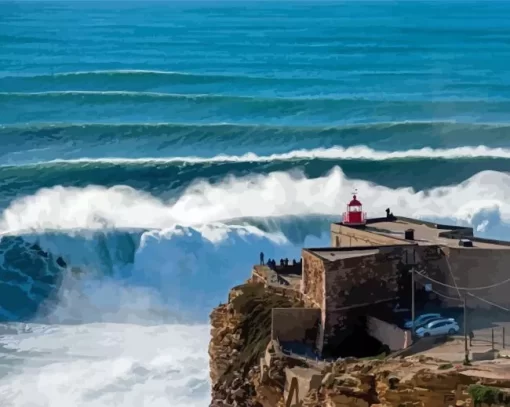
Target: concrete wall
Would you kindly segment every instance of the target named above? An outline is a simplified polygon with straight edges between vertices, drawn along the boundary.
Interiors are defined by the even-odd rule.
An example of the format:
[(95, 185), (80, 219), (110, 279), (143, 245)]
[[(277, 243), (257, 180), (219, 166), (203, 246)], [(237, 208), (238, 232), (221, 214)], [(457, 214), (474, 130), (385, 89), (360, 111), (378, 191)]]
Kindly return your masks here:
[[(479, 287), (492, 285), (510, 279), (510, 250), (506, 249), (496, 249), (460, 248), (445, 248), (453, 274), (456, 278), (456, 282), (459, 287)], [(507, 308), (510, 307), (510, 282), (490, 289), (477, 291), (470, 291), (475, 295), (500, 305)], [(468, 296), (467, 298), (469, 307), (491, 308), (491, 306), (481, 301)], [(454, 289), (445, 288), (449, 296), (458, 297), (458, 292)], [(447, 278), (447, 284), (454, 285), (452, 279), (448, 273)]]
[(321, 313), (321, 309), (299, 308), (274, 308), (272, 311), (272, 316), (271, 339), (275, 340), (277, 339), (281, 342), (306, 342), (314, 344), (317, 336), (317, 331)]
[(344, 226), (336, 224), (331, 224), (331, 246), (334, 247), (371, 246), (412, 244), (398, 239), (394, 239), (390, 237), (368, 232), (364, 230)]
[(392, 352), (406, 348), (411, 345), (411, 332), (402, 329), (394, 325), (373, 317), (367, 317), (367, 323), (368, 333), (382, 343), (388, 346)]

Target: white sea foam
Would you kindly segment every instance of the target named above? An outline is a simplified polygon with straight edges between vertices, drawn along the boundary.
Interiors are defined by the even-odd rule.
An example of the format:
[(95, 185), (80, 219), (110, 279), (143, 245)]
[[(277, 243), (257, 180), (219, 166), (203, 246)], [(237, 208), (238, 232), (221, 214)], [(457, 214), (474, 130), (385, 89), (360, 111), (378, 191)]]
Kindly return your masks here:
[(347, 179), (341, 169), (337, 167), (324, 177), (308, 179), (302, 174), (280, 172), (239, 178), (231, 177), (218, 184), (213, 185), (204, 181), (192, 185), (175, 201), (163, 201), (149, 194), (123, 186), (108, 188), (93, 186), (78, 188), (55, 187), (41, 190), (33, 195), (16, 200), (5, 210), (0, 219), (0, 228), (4, 233), (24, 230), (73, 229), (130, 228), (164, 229), (177, 225), (198, 225), (224, 221), (242, 217), (304, 216), (314, 214), (340, 215), (353, 189), (357, 188), (369, 216), (381, 216), (389, 206), (396, 215), (440, 217), (469, 222), (472, 216), (480, 211), (496, 207), (505, 222), (510, 218), (510, 174), (492, 171), (483, 171), (458, 185), (435, 188), (427, 191), (416, 191), (411, 188), (392, 189), (360, 180)]
[(25, 333), (0, 336), (3, 360), (1, 370), (9, 372), (0, 381), (0, 404), (4, 407), (36, 406), (41, 407), (119, 406), (132, 407), (195, 406), (204, 407), (209, 404), (210, 392), (207, 347), (209, 338), (207, 325), (188, 326), (163, 324), (154, 326), (146, 326), (126, 324), (97, 323), (74, 325), (45, 325), (27, 324)]
[[(208, 304), (201, 312), (207, 315), (212, 307), (225, 300), (228, 287), (245, 280), (249, 269), (258, 259), (258, 253), (261, 249), (269, 256), (299, 254), (299, 249), (279, 234), (268, 234), (250, 226), (205, 225), (197, 228), (174, 227), (164, 230), (129, 232), (129, 236), (141, 233), (140, 238), (130, 239), (118, 232), (87, 234), (48, 233), (24, 235), (23, 239), (63, 256), (71, 267), (78, 265), (85, 271), (77, 277), (66, 273), (60, 292), (58, 305), (46, 320), (52, 325), (28, 324), (21, 332), (0, 336), (0, 354), (5, 358), (4, 369), (9, 373), (0, 380), (0, 405), (17, 407), (29, 405), (58, 407), (77, 406), (99, 407), (112, 405), (157, 407), (162, 405), (204, 407), (208, 405), (210, 393), (207, 347), (209, 339), (209, 326), (203, 323), (194, 326), (193, 320), (187, 319), (186, 326), (168, 322), (168, 316), (181, 316), (199, 304)], [(97, 276), (101, 265), (90, 262), (118, 262), (110, 276)], [(132, 262), (126, 275), (126, 262), (121, 260), (131, 257)], [(73, 320), (73, 325), (61, 323)], [(87, 265), (81, 262), (88, 257)], [(314, 245), (313, 239), (307, 243)]]
[[(350, 180), (337, 168), (325, 177), (310, 179), (298, 174), (279, 173), (245, 178), (231, 178), (219, 184), (199, 183), (188, 189), (174, 202), (164, 202), (144, 193), (124, 187), (51, 188), (14, 202), (2, 215), (2, 231), (32, 230), (32, 236), (25, 238), (77, 264), (86, 257), (98, 262), (104, 259), (114, 262), (127, 256), (111, 254), (125, 251), (124, 243), (133, 251), (131, 267), (113, 267), (113, 276), (99, 280), (96, 273), (84, 273), (85, 277), (68, 279), (73, 285), (64, 284), (59, 305), (50, 318), (52, 326), (28, 324), (26, 333), (0, 336), (1, 352), (7, 362), (2, 367), (7, 373), (0, 381), (0, 401), (2, 405), (17, 407), (28, 405), (66, 407), (70, 405), (99, 407), (109, 405), (138, 406), (183, 405), (205, 407), (209, 401), (207, 344), (209, 340), (208, 325), (185, 326), (163, 320), (156, 326), (142, 322), (158, 322), (158, 314), (147, 310), (162, 308), (178, 315), (186, 308), (224, 298), (229, 287), (245, 280), (251, 265), (257, 261), (259, 250), (265, 251), (267, 257), (291, 257), (299, 255), (299, 247), (326, 244), (327, 236), (293, 245), (279, 233), (268, 234), (252, 226), (223, 225), (217, 222), (241, 217), (296, 216), (305, 218), (311, 214), (340, 214), (354, 187), (358, 188), (360, 198), (371, 216), (383, 215), (387, 206), (397, 215), (434, 217), (475, 226), (480, 233), (508, 235), (510, 178), (507, 174), (490, 171), (482, 172), (458, 185), (417, 192), (409, 188), (392, 189), (357, 180)], [(116, 240), (102, 238), (84, 245), (86, 253), (97, 249), (99, 254), (90, 257), (79, 253), (83, 237), (80, 232), (67, 233), (71, 228), (100, 229), (106, 226), (117, 228), (142, 228), (139, 238)], [(79, 319), (80, 325), (62, 325), (68, 318)], [(90, 262), (81, 266), (94, 269)], [(58, 232), (43, 233), (47, 228)]]

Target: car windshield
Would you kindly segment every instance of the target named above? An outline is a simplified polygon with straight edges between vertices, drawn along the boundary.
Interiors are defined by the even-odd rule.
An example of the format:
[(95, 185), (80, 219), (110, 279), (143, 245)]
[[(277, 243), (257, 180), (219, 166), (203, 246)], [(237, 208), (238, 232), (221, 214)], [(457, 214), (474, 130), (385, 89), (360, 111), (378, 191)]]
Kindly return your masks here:
[(424, 315), (420, 316), (417, 320), (424, 320), (428, 319), (435, 318), (439, 317), (439, 315), (429, 314)]
[(428, 323), (437, 319), (439, 317), (426, 317), (428, 318), (423, 318), (420, 320), (416, 320), (415, 324), (420, 325), (424, 325)]

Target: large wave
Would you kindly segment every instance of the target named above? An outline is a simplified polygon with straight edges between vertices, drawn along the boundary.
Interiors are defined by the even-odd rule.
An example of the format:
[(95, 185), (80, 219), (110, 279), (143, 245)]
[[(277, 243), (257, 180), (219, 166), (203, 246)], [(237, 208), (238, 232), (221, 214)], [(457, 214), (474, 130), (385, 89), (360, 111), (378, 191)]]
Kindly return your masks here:
[[(267, 256), (284, 256), (299, 255), (299, 248), (291, 244), (280, 234), (268, 234), (249, 226), (210, 225), (194, 228), (174, 226), (165, 230), (84, 230), (44, 232), (1, 237), (3, 262), (0, 270), (2, 278), (13, 277), (3, 283), (0, 310), (4, 321), (33, 321), (22, 324), (0, 324), (0, 345), (7, 372), (0, 371), (0, 399), (3, 405), (18, 405), (34, 403), (47, 406), (93, 404), (98, 407), (118, 403), (134, 407), (150, 399), (151, 405), (207, 405), (210, 392), (207, 348), (209, 328), (205, 321), (211, 308), (224, 301), (229, 287), (246, 279), (252, 264), (258, 260), (258, 250), (263, 250)], [(43, 289), (51, 294), (42, 298), (36, 295)], [(49, 284), (48, 277), (59, 284)], [(59, 253), (62, 257), (57, 258), (51, 253)], [(28, 309), (32, 314), (20, 312)]]
[[(460, 184), (420, 191), (409, 188), (392, 189), (360, 180), (347, 179), (338, 167), (326, 176), (310, 179), (299, 173), (273, 173), (264, 176), (234, 177), (215, 185), (202, 181), (188, 188), (176, 199), (166, 201), (132, 188), (120, 186), (109, 188), (90, 186), (83, 188), (54, 187), (14, 201), (3, 213), (1, 218), (3, 270), (12, 277), (8, 284), (24, 283), (24, 291), (31, 297), (31, 288), (47, 282), (56, 286), (60, 280), (55, 277), (63, 267), (72, 275), (121, 279), (124, 284), (155, 290), (164, 300), (164, 306), (178, 306), (193, 293), (198, 314), (218, 301), (233, 282), (241, 282), (262, 249), (268, 257), (299, 257), (299, 249), (304, 245), (328, 244), (328, 224), (339, 217), (353, 189), (357, 188), (370, 216), (380, 216), (388, 206), (397, 214), (473, 225), (478, 232), (493, 237), (506, 238), (510, 216), (510, 175), (490, 171), (482, 172)], [(86, 292), (84, 286), (78, 292)]]
[(324, 176), (310, 179), (298, 172), (276, 172), (265, 175), (226, 178), (222, 183), (214, 184), (204, 181), (198, 181), (184, 191), (180, 197), (167, 201), (159, 199), (147, 193), (123, 186), (108, 188), (93, 186), (82, 188), (67, 188), (59, 186), (40, 190), (36, 194), (16, 200), (4, 211), (0, 220), (0, 229), (10, 233), (24, 230), (122, 228), (130, 227), (143, 228), (167, 228), (176, 225), (196, 225), (230, 220), (243, 217), (264, 217), (322, 215), (339, 215), (353, 188), (357, 188), (366, 203), (366, 210), (373, 216), (384, 213), (384, 209), (389, 206), (398, 214), (412, 216), (442, 216), (465, 220), (479, 210), (496, 205), (505, 219), (510, 216), (510, 208), (508, 204), (510, 179), (509, 174), (490, 171), (484, 171), (457, 185), (434, 188), (426, 191), (416, 191), (411, 188), (392, 189), (361, 180), (348, 179), (338, 167)]
[[(0, 135), (4, 141), (0, 154), (3, 162), (47, 161), (53, 159), (75, 159), (83, 157), (83, 151), (87, 151), (88, 156), (94, 158), (109, 156), (131, 158), (180, 156), (184, 157), (197, 155), (210, 156), (225, 154), (242, 157), (248, 150), (259, 156), (291, 157), (295, 154), (288, 151), (298, 151), (297, 156), (312, 158), (316, 156), (343, 158), (354, 158), (359, 153), (376, 157), (378, 149), (384, 158), (397, 145), (400, 151), (396, 156), (417, 155), (422, 157), (476, 155), (502, 156), (500, 150), (477, 151), (468, 146), (480, 146), (482, 142), (488, 149), (507, 148), (510, 135), (510, 126), (504, 123), (482, 124), (446, 122), (410, 122), (373, 123), (338, 126), (282, 126), (223, 124), (173, 124), (169, 123), (153, 124), (34, 124), (19, 126), (0, 126)], [(247, 155), (243, 160), (252, 160), (257, 156)]]
[[(41, 286), (48, 282), (51, 292), (59, 283), (63, 267), (70, 275), (118, 279), (128, 286), (141, 287), (156, 291), (158, 299), (164, 307), (178, 307), (193, 294), (197, 315), (221, 299), (232, 282), (242, 282), (261, 250), (269, 257), (298, 257), (302, 245), (328, 245), (328, 223), (338, 218), (353, 189), (358, 189), (370, 216), (380, 216), (388, 206), (396, 214), (473, 225), (478, 232), (493, 237), (506, 238), (510, 219), (510, 175), (488, 171), (480, 173), (458, 185), (417, 192), (410, 188), (393, 189), (372, 184), (365, 181), (347, 179), (339, 168), (324, 177), (309, 179), (302, 174), (282, 173), (230, 179), (215, 185), (202, 181), (185, 190), (177, 200), (165, 201), (143, 192), (120, 186), (109, 188), (91, 186), (84, 188), (53, 187), (14, 201), (1, 216), (3, 271), (10, 279), (3, 284), (19, 285), (18, 302), (26, 295), (26, 304), (19, 309), (34, 310), (34, 302), (53, 297), (49, 294), (41, 297)], [(8, 304), (4, 307), (6, 318), (14, 308)], [(78, 279), (79, 293), (88, 292)], [(121, 309), (113, 304), (113, 313), (118, 315)], [(97, 286), (92, 286), (92, 292), (100, 292)], [(80, 307), (87, 314), (88, 308)]]

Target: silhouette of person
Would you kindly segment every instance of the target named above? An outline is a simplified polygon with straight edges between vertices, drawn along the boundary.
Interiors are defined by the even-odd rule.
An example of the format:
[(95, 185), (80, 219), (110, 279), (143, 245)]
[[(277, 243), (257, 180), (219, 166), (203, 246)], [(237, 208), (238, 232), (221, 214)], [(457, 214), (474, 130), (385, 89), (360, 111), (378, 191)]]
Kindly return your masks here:
[(263, 265), (264, 265), (264, 253), (262, 252), (260, 252), (260, 264)]

